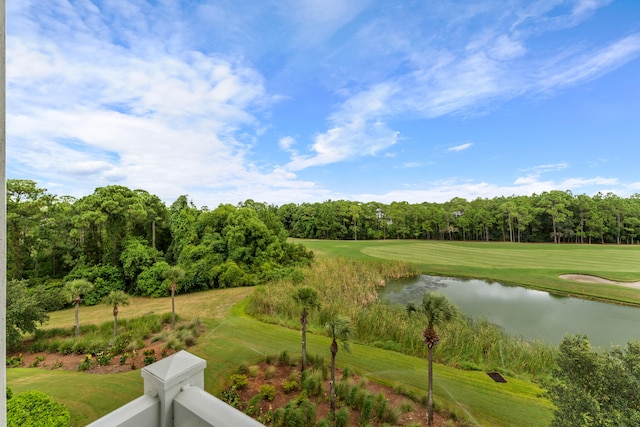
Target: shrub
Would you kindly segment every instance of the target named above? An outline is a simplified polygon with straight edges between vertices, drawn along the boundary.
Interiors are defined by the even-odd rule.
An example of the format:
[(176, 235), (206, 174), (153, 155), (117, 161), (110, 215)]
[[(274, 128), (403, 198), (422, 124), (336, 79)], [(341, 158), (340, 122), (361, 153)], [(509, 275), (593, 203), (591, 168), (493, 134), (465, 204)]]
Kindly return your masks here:
[(243, 362), (239, 365), (238, 369), (238, 373), (241, 374), (245, 374), (245, 375), (249, 373), (249, 366), (247, 362)]
[(147, 365), (157, 362), (156, 361), (155, 349), (149, 349), (144, 351), (143, 352), (144, 357), (143, 362), (146, 366)]
[(96, 361), (98, 365), (102, 366), (106, 366), (110, 364), (112, 357), (113, 357), (111, 353), (107, 352), (98, 352), (96, 356)]
[(386, 424), (395, 425), (397, 425), (402, 415), (402, 411), (401, 408), (395, 407), (387, 407), (386, 411), (385, 412), (381, 421), (382, 421)]
[(287, 351), (286, 350), (282, 352), (279, 357), (279, 362), (281, 365), (286, 366), (290, 364), (290, 357)]
[(23, 362), (23, 357), (21, 353), (20, 355), (16, 356), (12, 356), (6, 360), (6, 366), (9, 367), (15, 367), (20, 366)]
[(32, 390), (20, 394), (7, 401), (7, 426), (12, 427), (43, 426), (41, 427), (68, 427), (70, 424), (70, 414), (67, 408), (63, 405), (56, 402), (49, 396), (39, 391)]
[(344, 407), (342, 408), (336, 412), (335, 417), (335, 426), (338, 427), (348, 427), (349, 423), (349, 412), (348, 408)]
[(231, 383), (231, 387), (233, 387), (237, 390), (241, 390), (247, 387), (249, 383), (248, 380), (247, 376), (243, 374), (232, 374), (230, 377)]
[(376, 398), (372, 395), (368, 394), (362, 405), (362, 407), (359, 420), (359, 424), (364, 427), (369, 423), (369, 420), (373, 417), (374, 413), (374, 407), (376, 402)]
[(37, 367), (39, 366), (41, 362), (45, 360), (45, 357), (43, 356), (36, 356), (35, 360), (30, 364), (30, 367)]
[(288, 394), (289, 393), (298, 389), (298, 385), (297, 381), (294, 379), (292, 380), (284, 381), (282, 387), (283, 387), (283, 391)]
[(52, 370), (60, 368), (63, 366), (63, 362), (58, 359), (56, 359), (56, 360), (52, 365), (50, 369)]
[(248, 375), (253, 378), (257, 377), (259, 373), (259, 366), (255, 365), (251, 365), (253, 366), (249, 366), (248, 371)]
[(221, 400), (233, 407), (237, 409), (241, 409), (242, 405), (242, 401), (240, 397), (235, 388), (232, 386), (223, 390), (221, 396)]
[(379, 394), (378, 394), (376, 398), (375, 411), (375, 417), (378, 421), (382, 421), (388, 408), (388, 405), (386, 397), (381, 393)]
[(406, 401), (399, 406), (401, 407), (399, 407), (402, 412), (412, 412), (413, 410), (413, 406), (410, 402)]
[(262, 395), (259, 393), (257, 394), (251, 398), (247, 404), (247, 408), (245, 411), (246, 414), (250, 416), (257, 414), (258, 408), (258, 402), (262, 399)]
[(259, 390), (263, 400), (271, 401), (275, 398), (276, 390), (274, 386), (269, 384), (265, 384), (261, 386)]
[(345, 366), (342, 371), (342, 379), (343, 381), (348, 379), (349, 377), (353, 376), (354, 372), (353, 371), (349, 366)]
[(276, 368), (273, 366), (269, 366), (265, 371), (264, 377), (266, 380), (270, 379), (274, 377), (276, 372)]
[(79, 372), (80, 371), (85, 371), (89, 369), (93, 366), (93, 359), (91, 354), (87, 354), (78, 367)]

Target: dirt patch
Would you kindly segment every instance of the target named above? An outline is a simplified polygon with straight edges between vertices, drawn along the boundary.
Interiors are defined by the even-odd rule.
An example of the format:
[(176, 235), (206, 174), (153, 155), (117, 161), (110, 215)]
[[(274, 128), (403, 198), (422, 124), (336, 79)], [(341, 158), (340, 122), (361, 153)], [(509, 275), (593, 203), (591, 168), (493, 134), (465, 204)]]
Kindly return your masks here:
[[(275, 398), (271, 401), (261, 400), (257, 403), (254, 418), (261, 416), (264, 423), (267, 413), (285, 406), (300, 394), (300, 388), (286, 393), (283, 386), (293, 376), (299, 378), (299, 366), (264, 363), (250, 367), (249, 383), (247, 387), (238, 391), (242, 403), (239, 409), (245, 411), (248, 403), (252, 398), (260, 393), (260, 388), (264, 385), (270, 385), (276, 388)], [(371, 394), (375, 396), (381, 394), (385, 397), (388, 407), (400, 409), (400, 417), (394, 425), (427, 425), (427, 408), (403, 395), (396, 392), (393, 388), (379, 384), (357, 374), (352, 374), (348, 380), (351, 385), (361, 385)], [(329, 380), (324, 380), (322, 384), (324, 391), (323, 395), (309, 397), (309, 401), (316, 405), (316, 420), (324, 419), (330, 411), (330, 400), (328, 395), (330, 388)], [(447, 423), (447, 419), (442, 415), (436, 412), (434, 416), (434, 426), (456, 426), (459, 425), (451, 420)], [(351, 408), (349, 425), (359, 425), (360, 412)], [(383, 422), (373, 419), (367, 425), (376, 426), (382, 426)], [(337, 383), (341, 381), (343, 373), (341, 369), (337, 369), (336, 375)], [(344, 406), (343, 402), (338, 402), (337, 408)]]
[(640, 289), (640, 282), (620, 282), (614, 281), (600, 277), (596, 276), (581, 274), (565, 274), (558, 276), (561, 278), (567, 280), (575, 281), (583, 283), (602, 284), (606, 284), (617, 285), (636, 289)]

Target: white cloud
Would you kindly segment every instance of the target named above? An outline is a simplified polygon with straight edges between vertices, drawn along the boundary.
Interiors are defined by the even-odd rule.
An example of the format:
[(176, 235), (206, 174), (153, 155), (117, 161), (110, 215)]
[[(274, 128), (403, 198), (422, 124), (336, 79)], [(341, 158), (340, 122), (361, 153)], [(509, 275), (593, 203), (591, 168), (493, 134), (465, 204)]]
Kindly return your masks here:
[(640, 34), (633, 34), (615, 42), (599, 50), (587, 52), (579, 58), (569, 58), (563, 61), (566, 65), (561, 67), (553, 63), (555, 69), (550, 69), (543, 70), (543, 74), (539, 76), (539, 80), (536, 84), (540, 90), (545, 91), (592, 80), (601, 76), (639, 56), (640, 56)]
[(466, 143), (455, 146), (453, 146), (447, 149), (447, 151), (456, 152), (464, 151), (464, 150), (468, 149), (473, 146), (473, 143), (469, 142), (470, 143)]
[(325, 132), (316, 136), (311, 147), (312, 153), (308, 154), (294, 155), (287, 168), (291, 170), (301, 170), (309, 167), (334, 163), (358, 157), (375, 155), (394, 145), (398, 139), (399, 133), (388, 128), (379, 118), (388, 114), (388, 99), (396, 89), (390, 85), (378, 85), (370, 90), (362, 92), (346, 101), (338, 111), (332, 114), (331, 119), (333, 126)]
[(288, 151), (296, 144), (296, 140), (293, 137), (287, 136), (282, 138), (278, 141), (280, 148), (286, 151)]
[(547, 172), (558, 171), (566, 169), (570, 167), (569, 163), (564, 161), (558, 163), (550, 164), (546, 164), (534, 166), (530, 168), (524, 169), (524, 171), (530, 171), (536, 174), (546, 173)]

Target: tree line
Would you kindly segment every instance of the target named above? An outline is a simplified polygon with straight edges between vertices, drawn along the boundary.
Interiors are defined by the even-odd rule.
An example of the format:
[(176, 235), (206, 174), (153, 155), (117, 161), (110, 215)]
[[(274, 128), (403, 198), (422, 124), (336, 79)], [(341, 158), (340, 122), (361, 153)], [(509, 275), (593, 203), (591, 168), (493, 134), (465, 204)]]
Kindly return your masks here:
[(33, 181), (9, 179), (7, 183), (7, 267), (9, 279), (28, 279), (31, 284), (47, 284), (52, 279), (88, 279), (94, 284), (93, 295), (88, 296), (88, 303), (96, 303), (115, 288), (134, 295), (156, 296), (167, 295), (162, 274), (169, 266), (180, 265), (185, 271), (181, 292), (260, 283), (284, 274), (291, 274), (293, 266), (310, 262), (311, 254), (301, 246), (286, 242), (287, 237), (323, 239), (430, 239), (467, 241), (552, 242), (634, 244), (640, 239), (640, 193), (625, 199), (614, 194), (574, 195), (567, 191), (553, 191), (525, 196), (467, 199), (455, 198), (443, 203), (425, 202), (421, 203), (393, 202), (389, 204), (340, 200), (276, 206), (250, 200), (235, 205), (223, 204), (212, 210), (205, 206), (198, 208), (184, 194), (168, 206), (157, 197), (143, 190), (134, 190), (118, 185), (97, 188), (94, 193), (78, 199), (53, 195)]
[(277, 208), (278, 217), (291, 237), (321, 239), (356, 240), (379, 239), (420, 239), (435, 240), (578, 243), (593, 243), (634, 244), (640, 239), (640, 194), (635, 194), (628, 198), (623, 198), (611, 193), (593, 195), (574, 195), (569, 191), (554, 191), (528, 196), (496, 197), (492, 199), (480, 198), (471, 201), (457, 197), (443, 203), (427, 202), (411, 204), (407, 202), (393, 202), (389, 204), (338, 200), (319, 203), (285, 204)]
[(299, 267), (308, 265), (313, 254), (301, 245), (287, 242), (287, 232), (279, 220), (273, 207), (249, 201), (236, 205), (222, 204), (215, 209), (197, 208), (184, 194), (168, 207), (158, 197), (143, 190), (134, 190), (116, 185), (98, 188), (91, 194), (81, 198), (53, 195), (33, 181), (9, 179), (7, 183), (7, 276), (9, 280), (22, 282), (45, 303), (48, 311), (61, 308), (67, 304), (62, 291), (64, 283), (83, 278), (92, 284), (92, 291), (83, 296), (83, 303), (96, 304), (116, 289), (131, 295), (152, 296), (168, 296), (171, 288), (166, 274), (170, 267), (179, 266), (184, 272), (178, 291), (183, 292), (259, 284), (274, 278), (295, 274)]

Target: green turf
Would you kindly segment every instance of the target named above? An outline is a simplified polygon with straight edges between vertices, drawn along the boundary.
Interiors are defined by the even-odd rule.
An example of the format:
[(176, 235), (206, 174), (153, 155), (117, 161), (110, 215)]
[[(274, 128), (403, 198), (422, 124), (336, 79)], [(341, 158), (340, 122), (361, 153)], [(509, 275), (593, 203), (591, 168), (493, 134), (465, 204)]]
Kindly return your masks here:
[[(244, 362), (253, 363), (264, 359), (267, 354), (277, 355), (286, 350), (292, 355), (300, 353), (300, 331), (260, 322), (244, 314), (244, 302), (237, 304), (226, 314), (219, 307), (229, 308), (229, 301), (246, 294), (247, 288), (233, 291), (210, 291), (183, 297), (183, 303), (188, 298), (192, 305), (181, 304), (186, 313), (210, 313), (210, 317), (202, 318), (207, 330), (189, 351), (207, 360), (205, 383), (207, 391), (216, 394), (224, 387), (226, 379)], [(504, 426), (508, 425), (539, 426), (548, 425), (552, 412), (549, 402), (540, 397), (542, 390), (530, 383), (508, 377), (508, 384), (494, 383), (485, 373), (464, 371), (435, 365), (435, 402), (439, 402), (483, 426)], [(121, 374), (100, 375), (56, 370), (14, 368), (7, 370), (7, 383), (17, 393), (32, 389), (42, 390), (69, 408), (72, 415), (72, 426), (82, 426), (139, 396), (143, 388), (139, 370)], [(426, 360), (380, 349), (354, 344), (351, 353), (339, 352), (338, 365), (348, 365), (373, 379), (389, 384), (405, 384), (426, 393)], [(308, 354), (330, 357), (328, 338), (311, 332), (308, 337)], [(146, 313), (150, 307), (170, 300), (156, 300), (138, 299), (130, 309)], [(52, 317), (65, 323), (70, 310)], [(89, 324), (91, 316), (84, 316)]]
[(85, 425), (138, 397), (143, 394), (143, 381), (139, 370), (118, 374), (105, 375), (91, 374), (61, 370), (48, 370), (33, 368), (12, 368), (7, 370), (7, 385), (12, 388), (14, 395), (29, 390), (39, 390), (53, 397), (56, 401), (65, 405), (71, 413), (71, 426), (73, 427)]
[(494, 242), (464, 242), (397, 240), (369, 241), (348, 241), (296, 240), (316, 252), (330, 256), (338, 256), (360, 259), (387, 259), (402, 260), (416, 265), (423, 273), (494, 280), (562, 294), (629, 304), (640, 305), (640, 290), (625, 286), (583, 283), (561, 279), (558, 275), (574, 273), (593, 275), (617, 281), (640, 281), (640, 245), (588, 245), (566, 244), (525, 244)]

